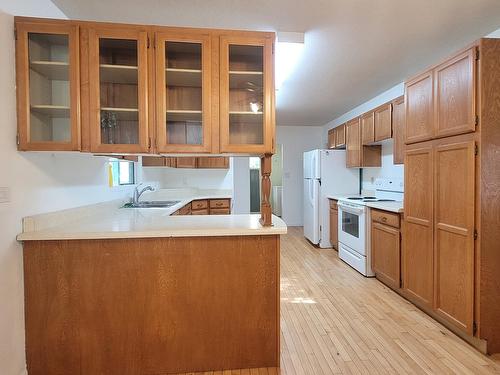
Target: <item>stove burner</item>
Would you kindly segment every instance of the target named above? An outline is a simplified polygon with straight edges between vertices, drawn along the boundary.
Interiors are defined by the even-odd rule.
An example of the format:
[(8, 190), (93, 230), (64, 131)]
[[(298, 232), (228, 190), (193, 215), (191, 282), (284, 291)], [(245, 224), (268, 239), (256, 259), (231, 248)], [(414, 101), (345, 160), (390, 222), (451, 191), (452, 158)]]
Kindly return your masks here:
[(349, 197), (346, 199), (353, 200), (361, 200), (364, 198), (360, 197)]
[(377, 201), (382, 202), (395, 202), (395, 200), (393, 199), (377, 199)]

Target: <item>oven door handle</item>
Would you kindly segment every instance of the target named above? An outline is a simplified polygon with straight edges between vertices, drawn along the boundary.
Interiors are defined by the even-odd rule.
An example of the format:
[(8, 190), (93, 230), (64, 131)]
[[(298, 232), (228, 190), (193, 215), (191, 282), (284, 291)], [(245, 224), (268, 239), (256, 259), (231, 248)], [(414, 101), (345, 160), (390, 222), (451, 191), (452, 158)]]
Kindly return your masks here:
[(365, 208), (356, 208), (351, 206), (343, 205), (343, 204), (339, 202), (338, 205), (341, 210), (354, 214), (359, 215), (363, 213), (364, 209)]

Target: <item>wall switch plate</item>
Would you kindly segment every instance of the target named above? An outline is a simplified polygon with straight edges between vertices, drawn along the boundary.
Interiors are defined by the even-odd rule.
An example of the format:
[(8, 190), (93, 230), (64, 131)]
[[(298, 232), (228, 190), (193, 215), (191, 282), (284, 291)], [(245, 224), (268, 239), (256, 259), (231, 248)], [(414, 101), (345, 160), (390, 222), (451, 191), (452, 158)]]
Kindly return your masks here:
[(6, 203), (10, 202), (10, 188), (8, 187), (0, 187), (0, 203)]

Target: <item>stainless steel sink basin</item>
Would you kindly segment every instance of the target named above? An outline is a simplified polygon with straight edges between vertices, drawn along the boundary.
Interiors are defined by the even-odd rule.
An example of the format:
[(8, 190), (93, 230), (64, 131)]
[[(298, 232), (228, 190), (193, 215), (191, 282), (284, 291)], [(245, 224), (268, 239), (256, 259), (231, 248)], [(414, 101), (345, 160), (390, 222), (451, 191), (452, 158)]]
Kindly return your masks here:
[(128, 203), (124, 205), (124, 208), (168, 208), (180, 202), (179, 200), (175, 201), (141, 201), (137, 203)]

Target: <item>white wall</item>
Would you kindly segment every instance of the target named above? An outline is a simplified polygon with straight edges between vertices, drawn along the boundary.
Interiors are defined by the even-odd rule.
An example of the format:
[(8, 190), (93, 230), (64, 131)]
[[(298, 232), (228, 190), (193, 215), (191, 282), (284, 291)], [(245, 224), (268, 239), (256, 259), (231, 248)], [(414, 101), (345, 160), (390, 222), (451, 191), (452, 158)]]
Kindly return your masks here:
[[(0, 11), (0, 43), (2, 50), (0, 57), (0, 111), (2, 115), (0, 129), (0, 187), (10, 188), (10, 203), (0, 203), (0, 367), (0, 375), (18, 375), (25, 372), (24, 324), (22, 246), (14, 239), (21, 230), (21, 217), (33, 214), (58, 210), (107, 200), (120, 198), (130, 195), (130, 189), (116, 188), (111, 189), (107, 185), (106, 159), (89, 155), (62, 153), (58, 154), (17, 152), (15, 143), (16, 129), (15, 65), (13, 29), (13, 16)], [(61, 18), (65, 16), (48, 0), (0, 0), (0, 9), (18, 15), (25, 15)]]
[(194, 187), (202, 189), (224, 189), (233, 190), (233, 164), (231, 161), (229, 169), (194, 169), (180, 168), (158, 167), (147, 167), (142, 169), (142, 181), (147, 182), (157, 182), (160, 188), (173, 188)]
[(283, 202), (282, 217), (288, 226), (299, 226), (303, 225), (303, 152), (324, 147), (322, 136), (323, 128), (311, 126), (278, 126), (276, 130), (276, 144), (283, 144)]

